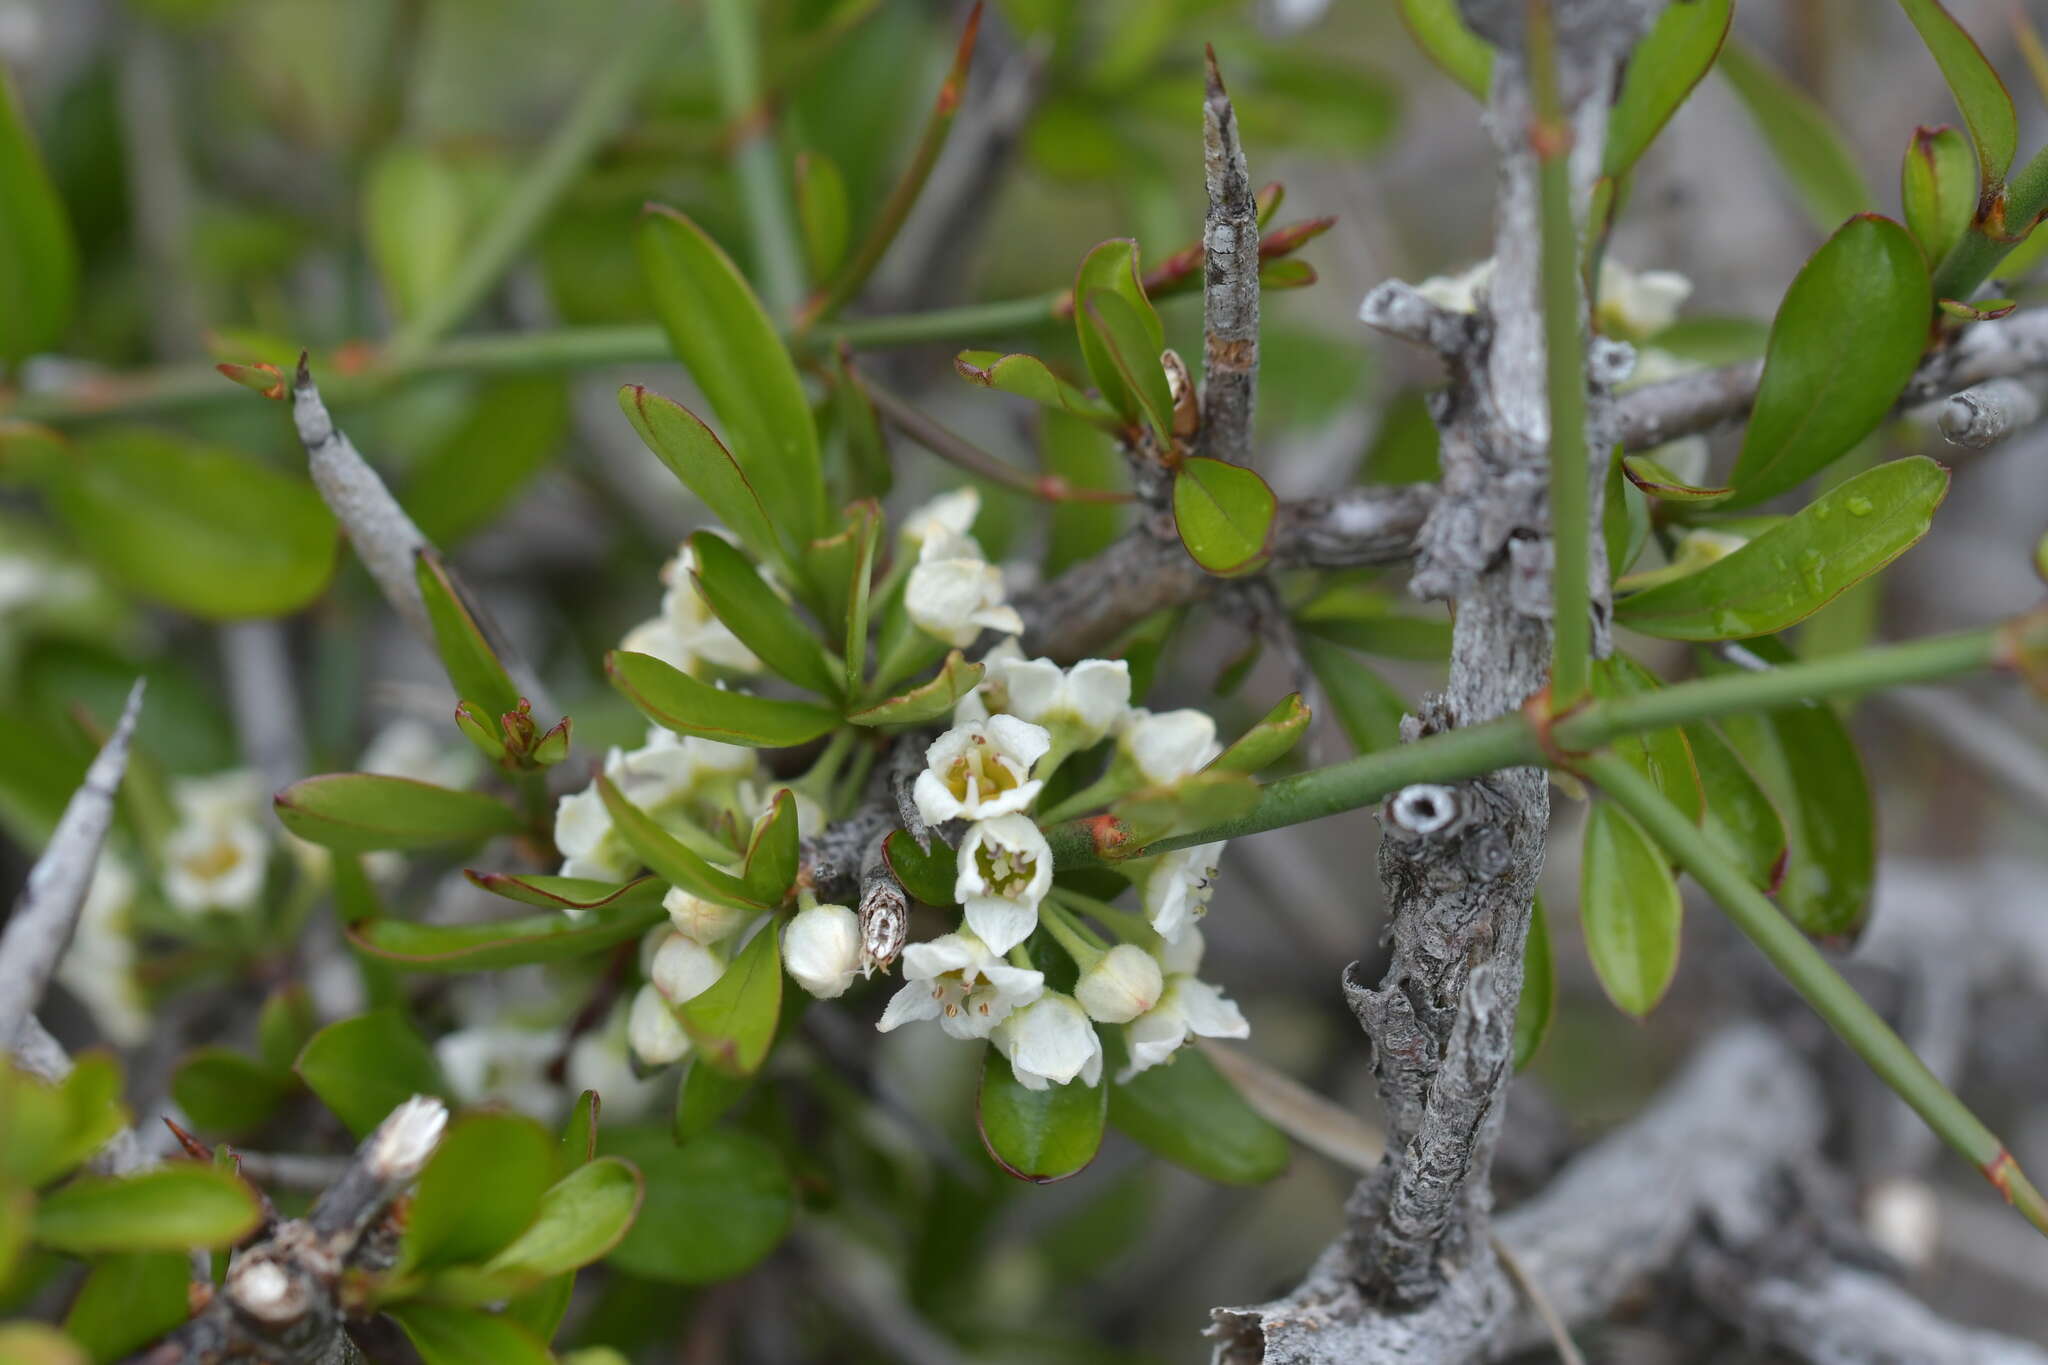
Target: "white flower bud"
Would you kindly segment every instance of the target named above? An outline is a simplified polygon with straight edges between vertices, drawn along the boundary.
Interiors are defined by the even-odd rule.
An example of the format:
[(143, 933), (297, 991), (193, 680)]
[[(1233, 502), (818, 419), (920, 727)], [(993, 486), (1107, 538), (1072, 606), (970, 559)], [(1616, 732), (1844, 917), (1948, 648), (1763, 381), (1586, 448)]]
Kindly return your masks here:
[(1045, 1090), (1049, 1084), (1067, 1084), (1078, 1078), (1091, 1087), (1099, 1082), (1102, 1065), (1101, 1042), (1083, 1009), (1071, 996), (1049, 992), (1035, 1002), (1014, 1011), (991, 1033), (991, 1039), (1009, 1060), (1016, 1079), (1029, 1090)]
[(858, 918), (848, 907), (833, 904), (811, 906), (796, 915), (782, 933), (782, 960), (789, 975), (808, 993), (820, 999), (835, 999), (847, 990), (860, 967), (862, 937)]
[(681, 933), (671, 933), (655, 952), (650, 970), (652, 983), (671, 1004), (680, 1005), (703, 993), (723, 975), (726, 963), (714, 950)]
[(1074, 995), (1091, 1019), (1104, 1023), (1126, 1023), (1152, 1009), (1163, 993), (1164, 981), (1159, 962), (1142, 948), (1129, 943), (1116, 945), (1080, 976)]
[(958, 537), (968, 537), (980, 509), (980, 493), (973, 486), (966, 486), (951, 492), (939, 495), (912, 511), (902, 519), (900, 533), (904, 539), (919, 545), (935, 536), (948, 535)]
[(988, 563), (973, 540), (940, 530), (923, 541), (918, 562), (905, 583), (904, 606), (912, 621), (922, 630), (960, 648), (972, 644), (985, 628), (1012, 634), (1022, 634), (1023, 622), (1015, 610), (1005, 604), (1006, 591), (1000, 568)]
[(1148, 783), (1156, 785), (1170, 784), (1201, 769), (1222, 751), (1215, 737), (1215, 722), (1208, 714), (1191, 708), (1155, 714), (1138, 707), (1127, 713), (1119, 743)]
[(679, 887), (672, 887), (665, 895), (662, 903), (676, 931), (704, 945), (714, 944), (728, 938), (751, 922), (757, 912), (736, 909), (703, 899)]
[(628, 1044), (641, 1062), (648, 1066), (660, 1066), (679, 1060), (690, 1051), (690, 1042), (673, 1013), (672, 1007), (653, 985), (644, 985), (633, 1000), (628, 1019)]

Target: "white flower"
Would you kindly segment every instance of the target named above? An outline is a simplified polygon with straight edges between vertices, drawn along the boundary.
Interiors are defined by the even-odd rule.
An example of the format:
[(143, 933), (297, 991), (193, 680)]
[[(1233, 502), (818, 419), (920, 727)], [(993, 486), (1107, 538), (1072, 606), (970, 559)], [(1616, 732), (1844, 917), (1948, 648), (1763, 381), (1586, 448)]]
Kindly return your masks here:
[(844, 905), (815, 905), (798, 913), (784, 930), (781, 945), (785, 970), (808, 994), (821, 999), (835, 999), (846, 991), (861, 966), (861, 931), (858, 917)]
[(921, 629), (960, 648), (972, 644), (985, 628), (1011, 634), (1022, 634), (1023, 622), (1015, 610), (1005, 604), (1006, 591), (1001, 569), (988, 563), (974, 540), (938, 530), (922, 542), (918, 561), (905, 584), (904, 605), (912, 621)]
[(1135, 879), (1139, 881), (1145, 911), (1154, 930), (1170, 941), (1177, 940), (1196, 920), (1206, 914), (1224, 844), (1220, 841), (1173, 851), (1144, 861), (1145, 865), (1135, 869)]
[(637, 856), (614, 833), (610, 817), (594, 784), (578, 792), (564, 795), (558, 801), (554, 825), (554, 841), (563, 858), (561, 876), (607, 881), (623, 880), (638, 864)]
[(458, 1029), (441, 1037), (435, 1044), (436, 1057), (456, 1099), (468, 1105), (493, 1101), (540, 1120), (551, 1120), (561, 1106), (561, 1091), (545, 1074), (559, 1052), (559, 1042), (552, 1033), (494, 1025)]
[(699, 661), (735, 672), (757, 673), (762, 666), (758, 658), (719, 619), (697, 589), (693, 575), (696, 565), (694, 551), (686, 541), (660, 572), (666, 587), (659, 615), (635, 626), (620, 643), (620, 650), (649, 654), (684, 672), (694, 672)]
[(1105, 1023), (1127, 1023), (1153, 1008), (1159, 1000), (1165, 984), (1160, 964), (1150, 953), (1132, 943), (1118, 944), (1080, 975), (1074, 995), (1091, 1019)]
[(1102, 1067), (1102, 1046), (1086, 1013), (1072, 997), (1050, 992), (1034, 1003), (1012, 1013), (991, 1035), (991, 1041), (1009, 1060), (1016, 1079), (1029, 1090), (1045, 1090), (1049, 1084), (1067, 1084), (1078, 1078), (1091, 1087), (1099, 1083)]
[(644, 1066), (661, 1066), (679, 1060), (690, 1052), (690, 1041), (675, 1017), (671, 1006), (653, 984), (642, 985), (633, 1001), (628, 1015), (627, 1035), (630, 1048)]
[(1007, 715), (993, 715), (986, 721), (957, 726), (938, 737), (926, 750), (927, 769), (914, 782), (913, 797), (920, 814), (932, 826), (957, 818), (980, 820), (1022, 811), (1035, 800), (1043, 784), (1030, 778), (1031, 767), (1047, 752), (1052, 739), (1044, 728)]
[(1164, 955), (1165, 986), (1156, 1006), (1127, 1025), (1125, 1037), (1131, 1061), (1118, 1075), (1119, 1083), (1170, 1058), (1191, 1034), (1208, 1037), (1242, 1038), (1249, 1035), (1249, 1025), (1236, 1005), (1216, 987), (1195, 977), (1204, 945), (1199, 931), (1190, 930), (1179, 943), (1169, 945)]
[(887, 1005), (877, 1027), (883, 1033), (915, 1020), (937, 1019), (947, 1034), (963, 1040), (984, 1038), (1016, 1008), (1030, 1004), (1043, 994), (1043, 975), (1038, 971), (1012, 966), (971, 933), (962, 931), (907, 946), (901, 958), (905, 983)]
[(936, 496), (902, 518), (900, 536), (913, 543), (920, 545), (938, 535), (965, 537), (969, 535), (980, 510), (980, 495), (978, 490), (970, 485)]
[(654, 1078), (643, 1079), (635, 1073), (629, 1060), (629, 1008), (614, 1008), (605, 1026), (580, 1035), (570, 1049), (565, 1074), (567, 1094), (577, 1095), (586, 1090), (597, 1092), (601, 1103), (601, 1119), (610, 1122), (630, 1122), (649, 1115), (660, 1095), (660, 1083)]
[[(752, 750), (693, 737), (683, 738), (659, 726), (649, 727), (642, 747), (628, 752), (613, 747), (607, 754), (603, 770), (627, 800), (653, 817), (693, 795), (710, 779), (735, 772), (752, 772), (757, 761)], [(556, 847), (564, 858), (560, 875), (610, 881), (622, 880), (640, 866), (641, 860), (616, 831), (594, 783), (586, 789), (559, 798), (554, 829)], [(734, 755), (744, 755), (744, 768)]]
[(101, 1034), (116, 1047), (133, 1048), (148, 1039), (152, 1024), (134, 973), (136, 950), (131, 934), (131, 911), (137, 888), (136, 879), (125, 863), (111, 852), (103, 852), (96, 864), (70, 945), (56, 970), (57, 980), (87, 1008)]
[(262, 823), (262, 778), (254, 771), (238, 770), (201, 778), (182, 778), (173, 783), (172, 797), (181, 821), (163, 844), (162, 890), (173, 907), (189, 915), (214, 910), (245, 911), (253, 907), (263, 891), (270, 845)]
[(1598, 314), (1603, 328), (1634, 339), (1646, 338), (1673, 325), (1680, 307), (1693, 291), (1692, 282), (1680, 273), (1657, 270), (1635, 272), (1606, 255), (1601, 261)]
[(963, 904), (966, 924), (994, 953), (1004, 953), (1030, 935), (1037, 925), (1038, 907), (1053, 882), (1053, 854), (1043, 834), (1027, 815), (1008, 814), (974, 823), (958, 848), (955, 895)]
[(1071, 751), (1087, 748), (1107, 736), (1129, 708), (1131, 683), (1127, 661), (1086, 658), (1065, 671), (1049, 659), (996, 658), (992, 650), (985, 684), (992, 678), (1006, 713), (1059, 732)]
[(655, 952), (649, 970), (651, 982), (671, 1004), (680, 1005), (698, 996), (718, 981), (724, 972), (726, 964), (722, 956), (713, 949), (682, 933), (669, 933)]
[(356, 766), (360, 772), (400, 777), (441, 787), (464, 788), (475, 774), (474, 751), (442, 743), (438, 730), (416, 717), (402, 716), (385, 725), (364, 750)]
[(1215, 737), (1215, 724), (1209, 714), (1190, 708), (1154, 714), (1142, 708), (1131, 708), (1119, 733), (1119, 744), (1148, 784), (1167, 785), (1200, 770), (1222, 751)]
[(665, 895), (662, 902), (676, 931), (704, 945), (714, 944), (728, 938), (755, 918), (755, 912), (731, 908), (699, 897), (680, 887), (672, 887)]
[(1417, 293), (1439, 307), (1458, 313), (1476, 312), (1486, 296), (1494, 269), (1494, 260), (1489, 257), (1459, 274), (1451, 276), (1431, 276), (1416, 286)]

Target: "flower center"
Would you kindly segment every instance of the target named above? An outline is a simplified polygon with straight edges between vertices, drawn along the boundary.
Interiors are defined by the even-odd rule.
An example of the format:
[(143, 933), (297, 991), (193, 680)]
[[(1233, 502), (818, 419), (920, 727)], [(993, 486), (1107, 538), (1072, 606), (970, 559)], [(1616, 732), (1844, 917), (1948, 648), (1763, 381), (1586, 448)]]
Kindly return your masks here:
[(1037, 859), (1033, 853), (984, 843), (976, 852), (977, 865), (984, 882), (998, 896), (1015, 899), (1027, 889), (1034, 875)]
[(219, 879), (234, 869), (242, 859), (241, 852), (232, 840), (221, 839), (217, 841), (205, 850), (183, 860), (184, 869), (195, 878), (208, 881)]
[(994, 797), (1019, 786), (1019, 778), (1001, 754), (991, 752), (986, 737), (974, 735), (969, 747), (953, 759), (945, 773), (944, 782), (955, 799), (963, 802)]

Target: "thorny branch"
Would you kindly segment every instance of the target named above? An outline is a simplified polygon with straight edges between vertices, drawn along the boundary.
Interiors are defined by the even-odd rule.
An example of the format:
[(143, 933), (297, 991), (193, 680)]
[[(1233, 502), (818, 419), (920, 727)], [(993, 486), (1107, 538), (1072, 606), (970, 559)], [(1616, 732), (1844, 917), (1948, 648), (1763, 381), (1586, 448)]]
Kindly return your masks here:
[(95, 874), (100, 851), (113, 819), (117, 794), (127, 763), (129, 747), (142, 702), (144, 683), (140, 678), (132, 685), (117, 725), (88, 768), (82, 784), (70, 799), (46, 849), (30, 871), (22, 894), (0, 934), (0, 1051), (14, 1050), (71, 938)]
[(1253, 452), (1253, 425), (1258, 363), (1260, 239), (1256, 204), (1234, 113), (1211, 48), (1206, 50), (1206, 89), (1203, 109), (1205, 182), (1207, 199), (1203, 237), (1205, 346), (1201, 425), (1197, 438), (1197, 454), (1237, 464), (1250, 464)]

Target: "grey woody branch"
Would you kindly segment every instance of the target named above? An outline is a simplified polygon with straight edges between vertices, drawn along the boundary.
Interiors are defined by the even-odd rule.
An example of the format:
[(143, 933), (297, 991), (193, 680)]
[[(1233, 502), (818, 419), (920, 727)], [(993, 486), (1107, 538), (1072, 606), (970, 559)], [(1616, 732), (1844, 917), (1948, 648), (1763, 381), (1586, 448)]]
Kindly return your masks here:
[(235, 1253), (220, 1289), (185, 1325), (131, 1357), (128, 1365), (198, 1365), (225, 1360), (256, 1360), (278, 1365), (338, 1365), (363, 1359), (347, 1331), (346, 1279), (350, 1271), (389, 1269), (398, 1241), (392, 1212), (439, 1145), (449, 1114), (438, 1099), (417, 1095), (397, 1107), (362, 1144), (304, 1218), (271, 1221)]
[(21, 895), (0, 934), (0, 1050), (14, 1050), (74, 932), (98, 864), (101, 849), (113, 819), (117, 794), (126, 768), (130, 742), (143, 700), (144, 682), (139, 678), (131, 687), (119, 722), (88, 768), (82, 784), (71, 797), (48, 844), (30, 872)]
[(1203, 112), (1206, 207), (1203, 236), (1205, 333), (1201, 423), (1197, 437), (1197, 454), (1239, 464), (1252, 463), (1260, 314), (1260, 237), (1254, 193), (1239, 137), (1236, 116), (1218, 70), (1213, 49), (1206, 51), (1206, 84)]

